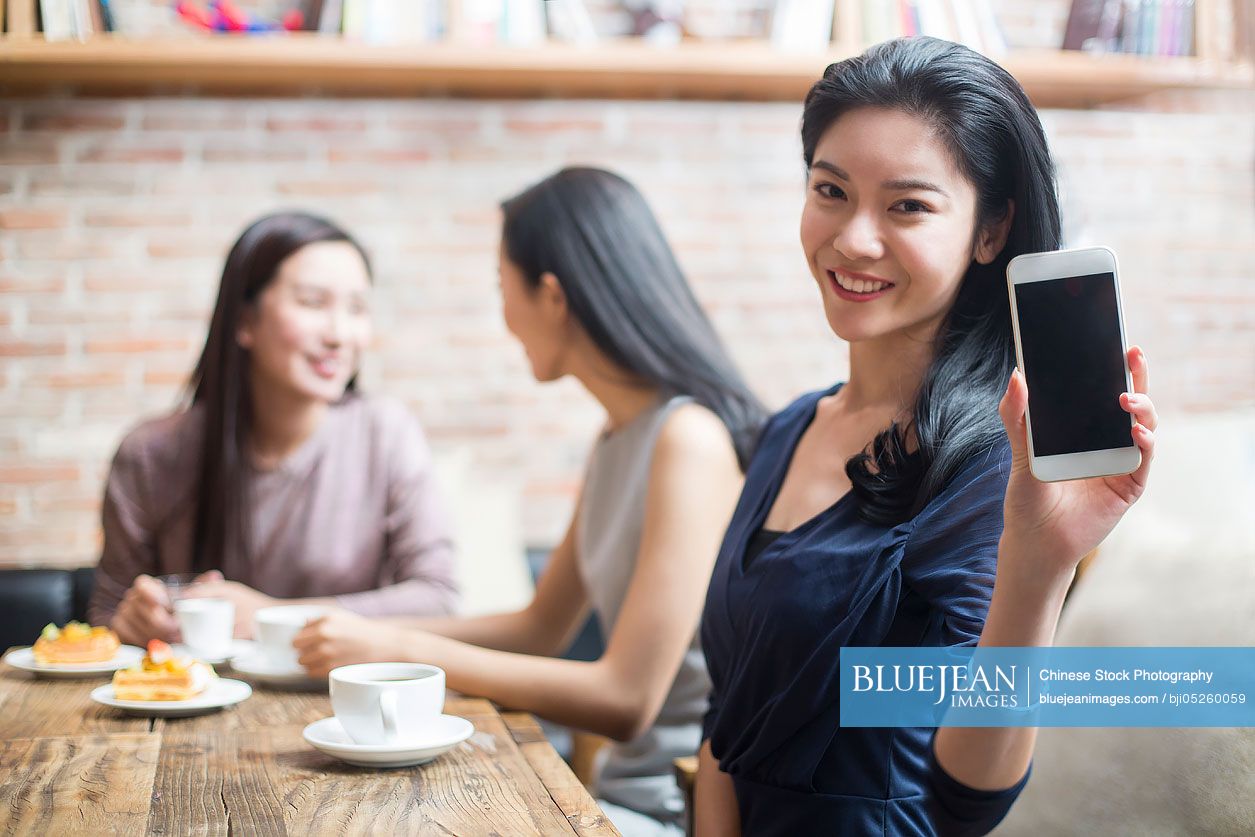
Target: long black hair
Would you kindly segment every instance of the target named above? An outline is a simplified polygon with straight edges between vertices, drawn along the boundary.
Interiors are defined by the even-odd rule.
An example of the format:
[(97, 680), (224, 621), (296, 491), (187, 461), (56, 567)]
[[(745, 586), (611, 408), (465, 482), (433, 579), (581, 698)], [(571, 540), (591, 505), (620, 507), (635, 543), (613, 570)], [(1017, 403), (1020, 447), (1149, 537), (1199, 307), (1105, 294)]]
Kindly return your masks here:
[(519, 267), (530, 287), (537, 287), (544, 272), (556, 275), (573, 315), (600, 350), (617, 365), (651, 385), (669, 393), (688, 395), (717, 415), (729, 430), (742, 470), (746, 467), (767, 412), (744, 382), (695, 297), (647, 202), (634, 186), (618, 175), (596, 168), (575, 167), (563, 169), (502, 203), (504, 250), (511, 261)]
[[(1004, 218), (1010, 200), (1015, 205), (1006, 245), (990, 264), (970, 263), (953, 306), (935, 337), (935, 355), (921, 382), (909, 422), (896, 422), (876, 436), (870, 448), (848, 460), (846, 468), (864, 520), (889, 525), (909, 519), (927, 504), (970, 457), (994, 447), (1005, 434), (995, 409), (1015, 363), (1005, 272), (1008, 261), (1018, 254), (1058, 249), (1061, 235), (1053, 166), (1040, 120), (1019, 83), (996, 63), (961, 45), (924, 36), (885, 41), (856, 57), (830, 65), (806, 96), (801, 129), (804, 161), (809, 172), (820, 137), (839, 118), (853, 109), (867, 107), (894, 109), (922, 119), (934, 131), (977, 193), (977, 231)], [(907, 436), (912, 429), (919, 448), (909, 452)]]
[[(326, 219), (300, 212), (283, 212), (263, 217), (250, 225), (234, 243), (226, 260), (206, 343), (187, 387), (192, 393), (192, 404), (204, 412), (204, 432), (201, 444), (193, 549), (193, 567), (197, 572), (221, 567), (228, 552), (248, 554), (247, 499), (247, 455), (252, 418), (249, 353), (235, 339), (242, 317), (274, 279), (282, 262), (303, 247), (318, 242), (347, 242), (357, 250), (370, 270), (366, 252), (347, 232)], [(355, 376), (346, 386), (350, 390), (357, 388)]]

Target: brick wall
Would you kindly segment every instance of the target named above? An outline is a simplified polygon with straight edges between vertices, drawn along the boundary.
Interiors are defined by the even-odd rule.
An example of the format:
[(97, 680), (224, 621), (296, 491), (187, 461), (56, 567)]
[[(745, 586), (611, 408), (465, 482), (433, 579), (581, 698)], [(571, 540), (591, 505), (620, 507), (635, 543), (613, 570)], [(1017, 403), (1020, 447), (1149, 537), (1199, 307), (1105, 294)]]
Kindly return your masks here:
[[(247, 220), (278, 207), (302, 207), (331, 214), (360, 235), (375, 256), (378, 341), (363, 375), (367, 388), (410, 403), (439, 448), (468, 447), (476, 465), (521, 492), (528, 541), (551, 544), (560, 535), (599, 415), (593, 403), (571, 382), (538, 387), (500, 321), (495, 276), (496, 202), (567, 162), (610, 166), (636, 181), (654, 205), (700, 297), (753, 385), (771, 406), (844, 375), (847, 352), (828, 332), (796, 239), (802, 194), (796, 104), (551, 101), (546, 102), (57, 98), (0, 102), (0, 563), (85, 564), (96, 558), (100, 487), (117, 440), (138, 419), (173, 408), (203, 338), (224, 252)], [(1117, 110), (1043, 112), (1059, 165), (1071, 244), (1108, 243), (1122, 256), (1129, 335), (1151, 353), (1156, 399), (1165, 411), (1211, 411), (1255, 403), (1255, 204), (1250, 95), (1163, 96)]]

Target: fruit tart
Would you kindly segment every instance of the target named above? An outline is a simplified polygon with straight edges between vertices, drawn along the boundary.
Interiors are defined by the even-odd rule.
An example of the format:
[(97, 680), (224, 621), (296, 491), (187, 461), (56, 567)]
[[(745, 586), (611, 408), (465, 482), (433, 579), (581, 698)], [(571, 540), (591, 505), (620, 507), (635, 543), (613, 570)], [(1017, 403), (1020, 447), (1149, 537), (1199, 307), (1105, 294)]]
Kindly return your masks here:
[(163, 641), (154, 639), (147, 644), (147, 653), (138, 664), (130, 668), (116, 671), (113, 678), (114, 696), (116, 700), (143, 701), (175, 701), (189, 699), (204, 692), (217, 677), (212, 667), (187, 656), (176, 656), (170, 646)]
[(51, 623), (44, 628), (31, 651), (36, 662), (42, 665), (57, 664), (78, 664), (104, 662), (113, 659), (120, 647), (119, 637), (109, 627), (99, 626), (95, 627), (72, 620), (62, 629)]

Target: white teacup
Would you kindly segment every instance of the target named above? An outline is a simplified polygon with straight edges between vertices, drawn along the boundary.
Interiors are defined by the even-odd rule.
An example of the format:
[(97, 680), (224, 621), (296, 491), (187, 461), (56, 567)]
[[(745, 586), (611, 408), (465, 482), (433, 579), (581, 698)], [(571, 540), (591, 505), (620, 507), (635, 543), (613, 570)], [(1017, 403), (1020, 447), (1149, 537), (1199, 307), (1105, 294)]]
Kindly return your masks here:
[(431, 724), (443, 711), (445, 692), (445, 672), (438, 667), (414, 663), (367, 663), (340, 667), (332, 670), (329, 676), (330, 698), (335, 715), (343, 728), (356, 743), (366, 745), (394, 745), (420, 740)]
[(292, 644), (294, 638), (308, 622), (325, 615), (327, 609), (317, 606), (293, 605), (262, 608), (254, 613), (255, 635), (269, 664), (278, 669), (299, 669), (298, 655)]
[(225, 599), (201, 598), (181, 598), (174, 601), (174, 611), (181, 630), (183, 643), (196, 655), (208, 657), (225, 657), (230, 654), (234, 629), (234, 603)]

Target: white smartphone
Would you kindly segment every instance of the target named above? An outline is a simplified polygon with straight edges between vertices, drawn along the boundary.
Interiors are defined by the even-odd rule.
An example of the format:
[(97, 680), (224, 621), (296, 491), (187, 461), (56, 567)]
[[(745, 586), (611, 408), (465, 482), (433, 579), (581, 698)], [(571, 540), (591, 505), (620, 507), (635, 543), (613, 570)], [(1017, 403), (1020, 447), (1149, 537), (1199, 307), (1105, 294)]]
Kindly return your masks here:
[(1133, 417), (1119, 405), (1120, 393), (1132, 390), (1119, 290), (1117, 261), (1114, 252), (1104, 246), (1016, 256), (1008, 265), (1007, 273), (1017, 361), (1028, 387), (1027, 429), (1031, 472), (1040, 481), (1056, 481), (1132, 473), (1141, 463), (1141, 454), (1132, 437)]

